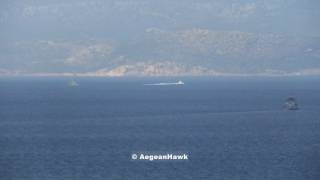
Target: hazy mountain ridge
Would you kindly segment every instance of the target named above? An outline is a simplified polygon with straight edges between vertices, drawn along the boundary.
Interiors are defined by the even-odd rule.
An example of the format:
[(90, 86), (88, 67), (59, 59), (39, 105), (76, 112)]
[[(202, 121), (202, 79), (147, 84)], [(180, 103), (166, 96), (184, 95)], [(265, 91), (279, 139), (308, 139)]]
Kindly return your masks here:
[[(305, 69), (316, 68), (320, 68), (320, 39), (310, 38), (305, 39), (275, 34), (252, 33), (235, 31), (214, 31), (206, 29), (194, 29), (179, 31), (166, 31), (159, 29), (149, 28), (145, 30), (145, 35), (137, 40), (122, 44), (121, 42), (102, 40), (76, 41), (70, 41), (60, 40), (17, 42), (4, 47), (0, 57), (0, 63), (3, 63), (2, 67), (9, 66), (6, 70), (10, 70), (10, 65), (18, 67), (20, 72), (32, 73), (47, 72), (94, 72), (100, 69), (106, 69), (110, 70), (119, 67), (126, 67), (132, 71), (135, 67), (141, 70), (141, 66), (134, 66), (138, 63), (149, 64), (179, 64), (183, 66), (193, 67), (202, 67), (206, 63), (206, 68), (223, 73), (261, 73), (271, 69), (288, 72), (299, 71)], [(2, 59), (11, 59), (9, 63)], [(303, 66), (299, 66), (299, 62), (303, 62)], [(284, 66), (277, 69), (278, 64)], [(165, 75), (170, 73), (162, 70)], [(177, 74), (172, 68), (172, 74)], [(294, 62), (295, 65), (285, 64)], [(45, 67), (51, 67), (46, 70)]]
[(217, 75), (221, 74), (221, 73), (199, 66), (189, 66), (181, 64), (177, 64), (172, 62), (162, 62), (160, 63), (138, 63), (131, 65), (122, 65), (112, 69), (111, 70), (107, 69), (101, 69), (95, 72), (87, 73), (84, 75), (101, 76), (131, 76), (129, 75), (138, 76), (183, 76), (187, 75), (188, 76), (211, 75)]
[[(20, 73), (28, 74), (37, 73), (101, 73), (102, 68), (104, 74), (129, 75), (127, 74), (163, 75), (176, 74), (216, 74), (216, 72), (227, 74), (257, 74), (261, 73), (280, 74), (288, 74), (296, 72), (311, 72), (315, 73), (320, 66), (320, 43), (319, 24), (320, 11), (316, 8), (320, 3), (316, 1), (278, 0), (233, 0), (229, 1), (189, 0), (184, 1), (170, 0), (159, 1), (153, 0), (72, 0), (68, 1), (56, 0), (25, 0), (13, 1), (5, 0), (0, 3), (0, 62), (1, 74)], [(152, 67), (159, 70), (148, 71)]]

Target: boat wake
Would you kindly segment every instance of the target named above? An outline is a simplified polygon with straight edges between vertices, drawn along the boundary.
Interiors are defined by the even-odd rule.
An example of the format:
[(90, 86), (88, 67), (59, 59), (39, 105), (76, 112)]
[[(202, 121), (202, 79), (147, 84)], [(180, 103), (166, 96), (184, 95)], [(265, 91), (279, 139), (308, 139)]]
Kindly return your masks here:
[(176, 85), (184, 85), (184, 82), (182, 81), (177, 81), (179, 82), (167, 83), (157, 83), (149, 84), (145, 84), (143, 85), (156, 86), (161, 86)]

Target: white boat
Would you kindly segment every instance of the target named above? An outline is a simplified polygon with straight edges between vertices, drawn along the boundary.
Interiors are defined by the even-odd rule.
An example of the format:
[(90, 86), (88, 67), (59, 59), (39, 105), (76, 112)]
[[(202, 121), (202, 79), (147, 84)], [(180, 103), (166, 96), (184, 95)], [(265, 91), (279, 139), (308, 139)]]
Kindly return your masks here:
[(157, 86), (162, 85), (182, 85), (186, 84), (182, 81), (180, 80), (177, 82), (167, 82), (163, 83), (165, 82), (160, 83), (146, 84), (143, 85), (155, 85), (155, 86), (159, 85)]
[(179, 85), (183, 85), (184, 83), (184, 82), (180, 80), (176, 83)]

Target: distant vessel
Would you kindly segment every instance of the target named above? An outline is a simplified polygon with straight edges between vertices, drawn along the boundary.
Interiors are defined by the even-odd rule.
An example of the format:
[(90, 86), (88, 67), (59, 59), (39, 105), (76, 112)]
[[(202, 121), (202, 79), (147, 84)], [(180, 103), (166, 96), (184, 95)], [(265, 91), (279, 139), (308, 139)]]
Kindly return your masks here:
[(284, 104), (284, 108), (287, 110), (297, 110), (299, 109), (298, 104), (295, 98), (291, 97), (287, 98)]
[(184, 84), (184, 82), (180, 80), (177, 82), (177, 84), (182, 85)]
[(78, 86), (80, 85), (73, 79), (69, 82), (69, 86), (73, 87)]
[(143, 84), (146, 85), (184, 85), (185, 83), (183, 81), (179, 80), (178, 82), (168, 83), (161, 83), (147, 84)]

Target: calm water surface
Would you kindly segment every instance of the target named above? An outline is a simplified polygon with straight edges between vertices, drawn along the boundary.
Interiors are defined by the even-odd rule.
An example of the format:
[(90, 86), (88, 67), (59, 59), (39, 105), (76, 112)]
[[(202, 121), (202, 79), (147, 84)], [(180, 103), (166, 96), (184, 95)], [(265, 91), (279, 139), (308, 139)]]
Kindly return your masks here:
[[(285, 79), (267, 78), (181, 78), (187, 84), (180, 86), (144, 86), (145, 83), (169, 82), (179, 80), (174, 78), (134, 78), (130, 79), (88, 78), (78, 78), (79, 87), (69, 87), (67, 78), (0, 78), (0, 180), (114, 180), (118, 179), (131, 180), (168, 180), (198, 180), (202, 179), (219, 180), (320, 180), (320, 78), (289, 78)], [(131, 160), (131, 154), (138, 152), (176, 153), (181, 152), (189, 154), (189, 161), (158, 161), (148, 162)], [(282, 109), (283, 101), (290, 96), (296, 97), (301, 108), (297, 111), (286, 111)]]

